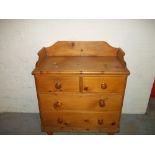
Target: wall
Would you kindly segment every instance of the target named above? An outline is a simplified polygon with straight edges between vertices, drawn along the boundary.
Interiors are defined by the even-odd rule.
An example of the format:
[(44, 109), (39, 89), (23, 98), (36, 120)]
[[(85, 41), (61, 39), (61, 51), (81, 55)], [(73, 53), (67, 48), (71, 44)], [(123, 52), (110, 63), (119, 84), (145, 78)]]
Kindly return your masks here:
[(48, 46), (59, 40), (105, 40), (113, 46), (122, 48), (126, 52), (125, 58), (128, 67), (131, 72), (131, 74), (128, 79), (123, 109), (123, 113), (145, 113), (154, 77), (155, 69), (155, 20), (0, 20), (0, 95), (0, 112), (38, 112), (37, 99), (35, 89), (34, 80), (31, 72), (38, 58), (37, 53), (42, 46)]

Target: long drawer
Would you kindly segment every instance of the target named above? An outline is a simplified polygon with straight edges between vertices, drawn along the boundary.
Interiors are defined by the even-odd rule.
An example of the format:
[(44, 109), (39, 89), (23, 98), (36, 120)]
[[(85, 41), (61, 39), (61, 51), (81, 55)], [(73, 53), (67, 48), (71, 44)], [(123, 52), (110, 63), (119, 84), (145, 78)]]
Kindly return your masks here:
[(45, 113), (41, 113), (42, 121), (42, 125), (45, 127), (50, 127), (54, 129), (56, 129), (55, 128), (60, 130), (64, 128), (69, 129), (79, 129), (92, 130), (99, 130), (105, 128), (118, 128), (119, 124), (120, 112), (111, 112), (97, 113), (93, 113), (73, 112), (43, 112)]
[(51, 94), (39, 94), (41, 111), (45, 112), (60, 111), (96, 111), (100, 112), (105, 111), (116, 111), (121, 109), (122, 105), (122, 95), (118, 94), (108, 94), (98, 93), (92, 94), (94, 93), (89, 94), (71, 93), (53, 93)]

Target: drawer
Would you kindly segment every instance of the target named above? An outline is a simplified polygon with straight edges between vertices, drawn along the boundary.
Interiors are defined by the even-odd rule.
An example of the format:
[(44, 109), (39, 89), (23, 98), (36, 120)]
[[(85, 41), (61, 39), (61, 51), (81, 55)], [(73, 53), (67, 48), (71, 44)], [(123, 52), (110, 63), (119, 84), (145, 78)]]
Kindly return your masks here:
[(61, 94), (55, 93), (53, 94), (39, 94), (40, 100), (40, 104), (41, 110), (45, 112), (56, 111), (69, 111), (67, 110), (74, 111), (99, 111), (99, 112), (103, 111), (120, 110), (122, 106), (122, 96), (118, 94), (100, 94), (102, 93), (96, 94), (90, 94), (66, 93)]
[(79, 90), (79, 77), (77, 76), (59, 76), (43, 75), (39, 75), (41, 76), (37, 76), (36, 78), (38, 90), (40, 92), (78, 92)]
[(113, 112), (95, 113), (85, 113), (81, 112), (77, 113), (71, 112), (48, 112), (46, 113), (41, 113), (42, 117), (42, 125), (45, 127), (52, 127), (54, 131), (54, 129), (59, 130), (63, 130), (63, 128), (68, 129), (76, 129), (76, 130), (80, 129), (91, 130), (93, 131), (102, 129), (107, 128), (117, 128), (119, 125), (120, 113), (118, 112)]
[(83, 77), (83, 92), (100, 92), (117, 93), (122, 93), (124, 90), (125, 84), (125, 80), (126, 80), (124, 76), (110, 76), (112, 77), (104, 76), (101, 76), (97, 77)]

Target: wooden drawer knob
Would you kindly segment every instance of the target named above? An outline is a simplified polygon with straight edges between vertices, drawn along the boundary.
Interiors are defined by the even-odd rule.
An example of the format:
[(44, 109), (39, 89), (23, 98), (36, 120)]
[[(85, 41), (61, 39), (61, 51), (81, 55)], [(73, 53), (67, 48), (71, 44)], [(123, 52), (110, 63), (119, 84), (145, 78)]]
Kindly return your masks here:
[(57, 89), (61, 89), (62, 86), (60, 81), (57, 81), (55, 85), (56, 90)]
[(99, 106), (101, 107), (105, 107), (105, 101), (102, 99), (100, 99), (99, 102)]
[(106, 89), (107, 88), (107, 84), (106, 83), (102, 83), (101, 86), (102, 89)]
[(111, 123), (112, 127), (113, 126), (117, 124), (114, 122)]
[(98, 120), (98, 124), (101, 125), (104, 123), (103, 120)]
[(63, 122), (63, 119), (62, 118), (58, 118), (57, 122), (60, 124), (64, 123)]
[(87, 85), (86, 87), (85, 85), (84, 90), (87, 91), (88, 89)]
[(56, 108), (61, 107), (62, 106), (62, 102), (58, 101), (54, 104), (55, 109)]

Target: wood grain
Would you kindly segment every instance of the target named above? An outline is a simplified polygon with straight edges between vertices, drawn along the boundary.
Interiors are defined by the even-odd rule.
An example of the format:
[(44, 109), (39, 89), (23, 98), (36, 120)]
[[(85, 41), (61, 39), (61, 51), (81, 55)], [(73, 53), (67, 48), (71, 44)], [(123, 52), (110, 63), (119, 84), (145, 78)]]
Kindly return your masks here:
[[(38, 75), (40, 76), (36, 76), (37, 81), (38, 85), (38, 91), (41, 92), (79, 92), (79, 77), (77, 76), (59, 76), (43, 75)], [(61, 86), (61, 88), (59, 89), (56, 88), (56, 84), (59, 83)]]
[(75, 56), (77, 57), (65, 56), (55, 56), (53, 57), (47, 57), (45, 61), (38, 67), (33, 71), (33, 74), (44, 74), (42, 73), (50, 74), (54, 73), (56, 74), (60, 74), (64, 73), (65, 74), (67, 73), (90, 74), (129, 74), (129, 72), (123, 65), (121, 61), (116, 57), (112, 57), (108, 56), (104, 57), (87, 56), (83, 57)]
[(47, 47), (46, 49), (48, 57), (49, 56), (82, 56), (112, 56), (116, 56), (117, 52), (117, 48), (115, 48), (111, 46), (107, 43), (103, 41), (60, 41), (58, 42), (57, 42), (53, 45), (51, 47)]
[(127, 78), (130, 73), (127, 67), (124, 59), (125, 53), (121, 48), (115, 48), (103, 41), (60, 41), (51, 46), (41, 49), (38, 54), (39, 58), (36, 64), (35, 68), (32, 72), (35, 78), (36, 89), (40, 114), (42, 131), (52, 134), (58, 131), (65, 131), (72, 132), (70, 131), (91, 132), (106, 132), (109, 134), (113, 134), (119, 131), (119, 127), (122, 108)]
[[(102, 76), (98, 77), (96, 76), (92, 77), (88, 76), (89, 77), (83, 77), (83, 92), (89, 93), (92, 92), (99, 92), (108, 93), (106, 92), (111, 93), (122, 93), (124, 91), (124, 87), (125, 81), (126, 80), (125, 76), (115, 76), (117, 77), (113, 76), (114, 77), (106, 76)], [(102, 88), (101, 85), (104, 84), (106, 85), (106, 88)], [(84, 89), (87, 88), (86, 90)]]
[(47, 113), (42, 113), (43, 117), (42, 121), (42, 125), (46, 127), (51, 126), (52, 126), (54, 130), (56, 128), (60, 130), (63, 128), (69, 128), (67, 129), (75, 128), (87, 129), (91, 131), (96, 130), (101, 130), (105, 128), (118, 128), (119, 124), (118, 121), (120, 116), (120, 112), (111, 112), (97, 113), (75, 112), (45, 112)]
[[(121, 99), (122, 101), (122, 96), (118, 94), (109, 94), (97, 93), (99, 94), (92, 93), (88, 94), (74, 93), (53, 93), (51, 94), (39, 94), (40, 98), (40, 103), (41, 111), (46, 112), (68, 111), (79, 111), (94, 112), (113, 111), (119, 111), (121, 108), (122, 104)], [(101, 102), (102, 100), (104, 102), (102, 106)]]

